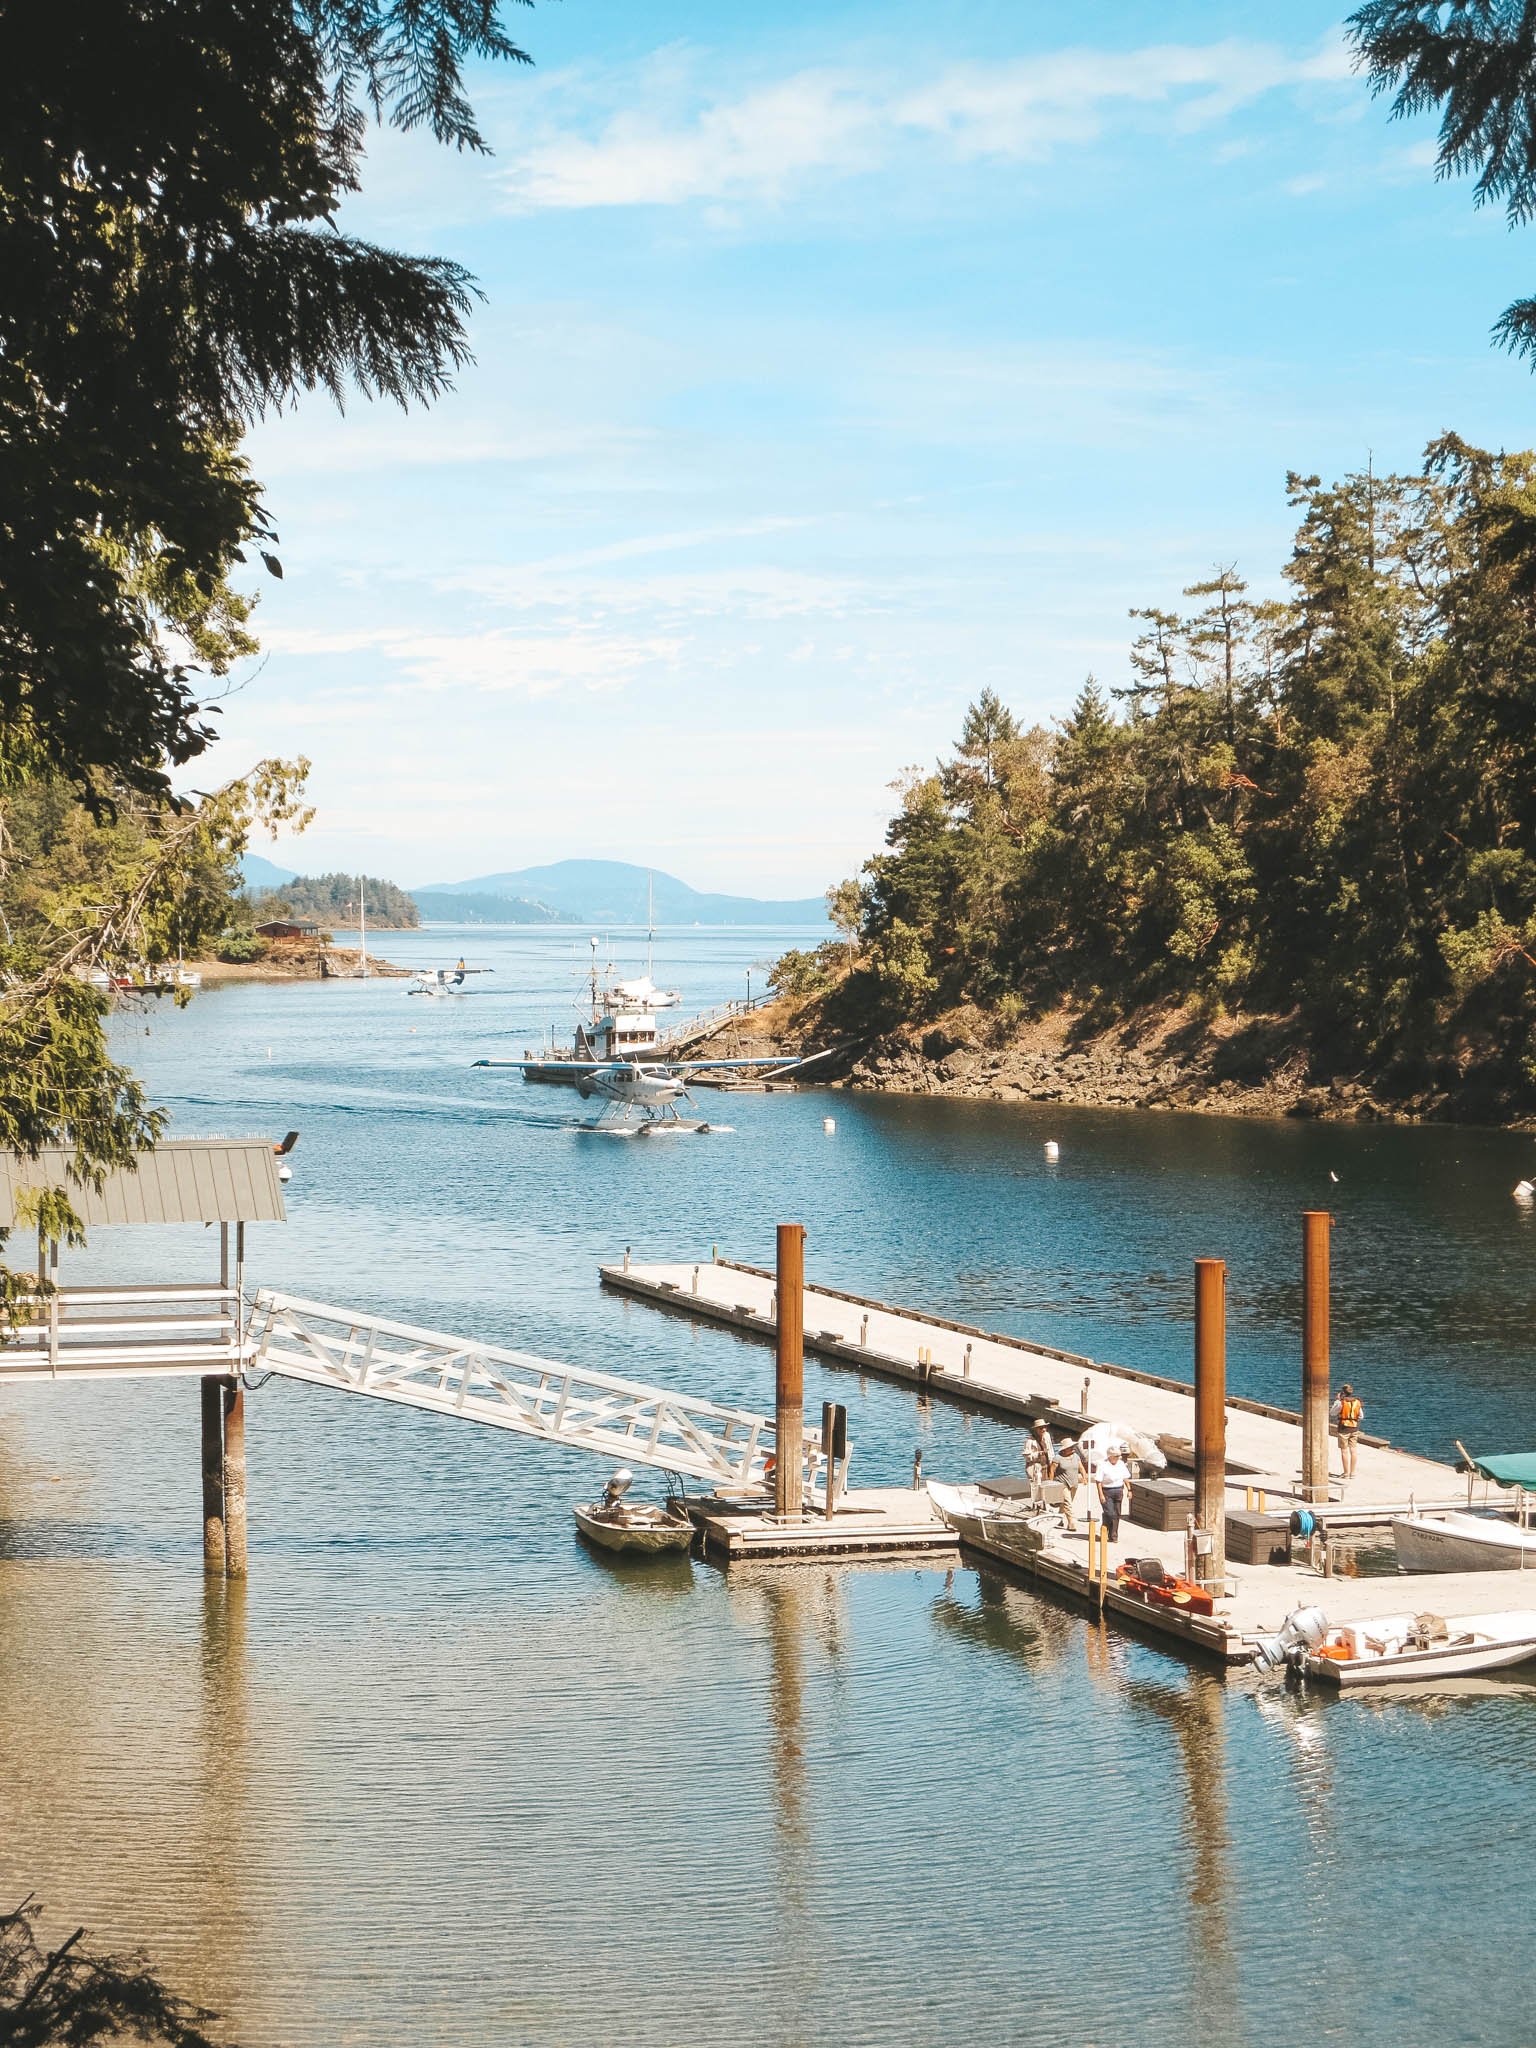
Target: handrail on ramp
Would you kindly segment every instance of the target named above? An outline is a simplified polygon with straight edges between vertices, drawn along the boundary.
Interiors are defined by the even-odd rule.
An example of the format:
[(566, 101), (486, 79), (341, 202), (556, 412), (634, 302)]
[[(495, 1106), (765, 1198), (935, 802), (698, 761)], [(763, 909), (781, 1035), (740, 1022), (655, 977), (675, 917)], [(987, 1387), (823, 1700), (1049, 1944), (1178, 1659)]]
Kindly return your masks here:
[[(256, 1295), (248, 1339), (251, 1369), (453, 1416), (537, 1439), (735, 1487), (762, 1484), (775, 1435), (772, 1419), (513, 1350), (263, 1289)], [(821, 1464), (819, 1433), (807, 1432), (805, 1454), (810, 1477)]]

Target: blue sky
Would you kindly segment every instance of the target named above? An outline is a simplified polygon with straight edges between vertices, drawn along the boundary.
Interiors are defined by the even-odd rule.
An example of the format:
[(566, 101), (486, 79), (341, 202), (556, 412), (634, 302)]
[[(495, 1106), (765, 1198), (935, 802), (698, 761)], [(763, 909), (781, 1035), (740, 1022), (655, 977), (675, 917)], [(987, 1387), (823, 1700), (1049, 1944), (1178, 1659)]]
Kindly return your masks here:
[(217, 766), (232, 774), (260, 753), (309, 753), (317, 822), (276, 854), (305, 869), (365, 867), (411, 885), (578, 855), (654, 863), (706, 888), (802, 895), (854, 870), (880, 842), (894, 776), (948, 746), (972, 697), (990, 684), (1027, 720), (1060, 717), (1089, 673), (1122, 679), (1131, 605), (1166, 603), (1221, 561), (1271, 590), (1289, 539), (1284, 473), (1405, 466), (1445, 426), (1497, 446), (1536, 440), (1533, 378), (1486, 338), (1502, 306), (1536, 284), (1536, 242), (1432, 177), (1433, 131), (1390, 121), (1347, 66), (1336, 11), (1314, 4), (1039, 7), (1022, 0), (949, 0), (949, 5), (544, 0), (505, 13), (538, 65), (475, 79), (493, 159), (459, 158), (415, 137), (378, 136), (352, 229), (466, 263), (487, 295), (472, 324), (476, 363), (432, 411), (312, 403), (258, 430), (249, 446), (281, 531), (286, 580), (261, 588), (263, 654), (226, 705)]

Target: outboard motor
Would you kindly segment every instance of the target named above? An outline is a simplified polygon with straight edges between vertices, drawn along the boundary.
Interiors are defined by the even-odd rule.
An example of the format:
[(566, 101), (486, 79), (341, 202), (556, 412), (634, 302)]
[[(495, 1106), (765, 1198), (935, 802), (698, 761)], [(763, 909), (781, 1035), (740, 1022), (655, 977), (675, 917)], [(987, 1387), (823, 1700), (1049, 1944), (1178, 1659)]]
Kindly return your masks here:
[(1276, 1635), (1259, 1639), (1254, 1661), (1256, 1669), (1268, 1674), (1283, 1663), (1299, 1666), (1307, 1654), (1323, 1641), (1328, 1629), (1327, 1615), (1319, 1607), (1298, 1607), (1287, 1615)]
[(605, 1487), (603, 1498), (603, 1507), (610, 1509), (615, 1508), (633, 1483), (634, 1475), (630, 1469), (620, 1467), (613, 1472)]

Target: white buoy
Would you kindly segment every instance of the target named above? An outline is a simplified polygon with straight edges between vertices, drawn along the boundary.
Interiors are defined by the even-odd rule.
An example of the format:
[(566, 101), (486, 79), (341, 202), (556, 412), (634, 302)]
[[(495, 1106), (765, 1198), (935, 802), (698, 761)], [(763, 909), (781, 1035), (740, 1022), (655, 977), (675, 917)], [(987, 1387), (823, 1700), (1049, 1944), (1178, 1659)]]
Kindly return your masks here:
[(1054, 1161), (1060, 1157), (1060, 1150), (1058, 1142), (1054, 1140), (1047, 1140), (1044, 1144), (1044, 1155), (1047, 1160)]
[(266, 1050), (266, 1058), (270, 1061), (272, 1058), (272, 1048), (269, 1046)]
[(836, 1127), (835, 1117), (827, 1116), (822, 1119), (822, 1126), (824, 1133), (830, 1135), (835, 1133)]
[(1515, 1185), (1513, 1192), (1514, 1197), (1518, 1202), (1529, 1203), (1536, 1198), (1536, 1184), (1527, 1179), (1523, 1179)]

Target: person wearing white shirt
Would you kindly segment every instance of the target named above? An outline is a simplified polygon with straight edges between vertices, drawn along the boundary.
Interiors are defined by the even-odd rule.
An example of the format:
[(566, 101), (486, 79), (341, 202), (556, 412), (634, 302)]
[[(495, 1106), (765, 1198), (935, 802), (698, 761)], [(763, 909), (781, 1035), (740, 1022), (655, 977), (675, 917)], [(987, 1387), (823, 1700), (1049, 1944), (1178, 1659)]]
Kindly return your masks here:
[(1109, 1447), (1108, 1454), (1098, 1465), (1096, 1477), (1097, 1489), (1106, 1537), (1110, 1541), (1117, 1540), (1121, 1517), (1129, 1510), (1131, 1495), (1131, 1474), (1121, 1445), (1117, 1443)]

